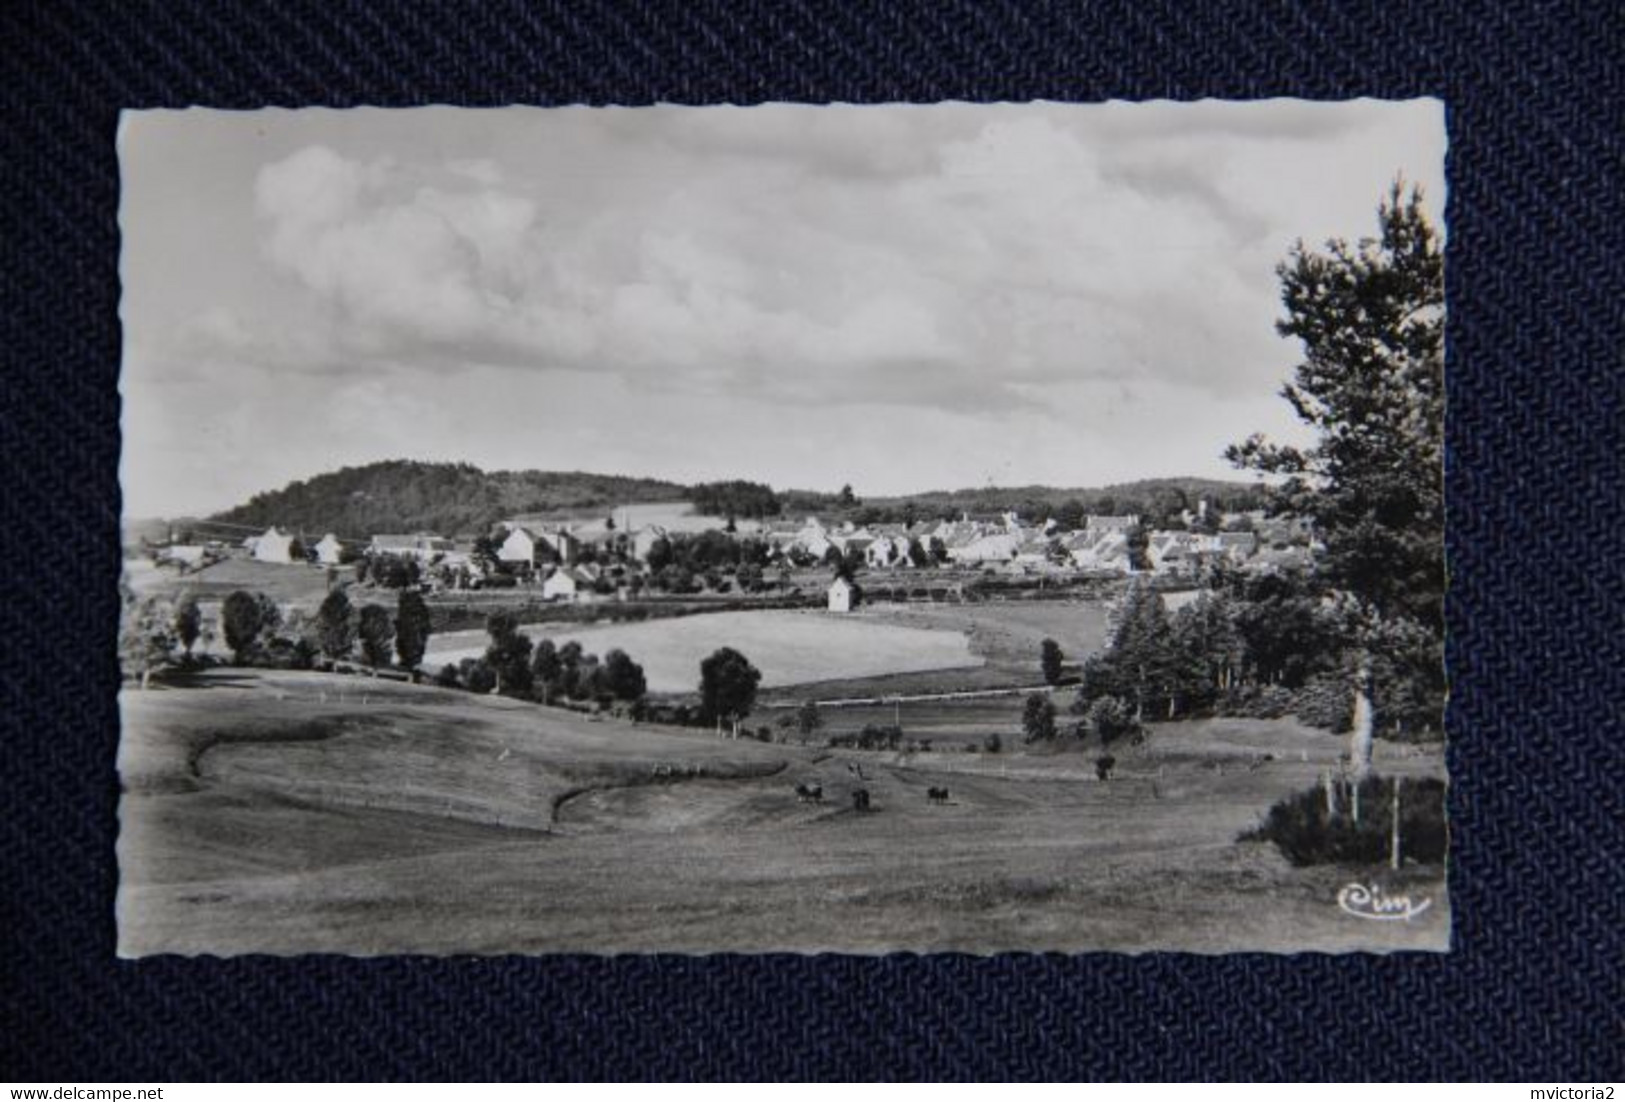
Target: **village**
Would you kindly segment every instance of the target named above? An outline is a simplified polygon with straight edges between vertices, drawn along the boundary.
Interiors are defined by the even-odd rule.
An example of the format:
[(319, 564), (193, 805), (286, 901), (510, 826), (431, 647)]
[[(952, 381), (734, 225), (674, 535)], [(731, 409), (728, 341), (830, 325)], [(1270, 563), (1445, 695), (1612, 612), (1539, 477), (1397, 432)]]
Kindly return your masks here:
[[(649, 593), (704, 594), (809, 593), (820, 577), (828, 579), (824, 595), (830, 612), (849, 612), (866, 586), (900, 600), (921, 589), (907, 580), (934, 577), (963, 579), (1038, 579), (1049, 583), (1147, 575), (1171, 585), (1197, 583), (1216, 563), (1251, 573), (1307, 568), (1320, 547), (1308, 522), (1254, 511), (1219, 514), (1203, 500), (1180, 517), (1185, 527), (1146, 529), (1138, 515), (1086, 515), (1080, 527), (1065, 529), (1053, 518), (1034, 524), (1009, 511), (993, 517), (961, 516), (932, 523), (867, 525), (808, 516), (800, 526), (673, 512), (662, 523), (632, 524), (614, 513), (592, 521), (516, 518), (477, 538), (423, 532), (358, 536), (300, 533), (274, 525), (248, 537), (145, 541), (135, 550), (183, 578), (227, 559), (245, 559), (268, 566), (356, 567), (359, 580), (394, 588), (409, 584), (430, 593), (516, 588), (550, 602), (627, 601)], [(674, 544), (699, 543), (703, 568), (698, 574), (675, 563)], [(203, 521), (194, 529), (221, 532), (218, 522)]]

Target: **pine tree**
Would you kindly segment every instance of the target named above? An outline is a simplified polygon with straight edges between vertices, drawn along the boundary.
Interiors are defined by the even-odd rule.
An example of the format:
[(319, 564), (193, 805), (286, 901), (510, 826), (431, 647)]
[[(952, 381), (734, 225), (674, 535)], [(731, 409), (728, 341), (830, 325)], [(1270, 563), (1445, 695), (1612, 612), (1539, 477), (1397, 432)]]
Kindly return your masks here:
[(1287, 316), (1276, 328), (1303, 343), (1304, 357), (1282, 394), (1315, 435), (1315, 444), (1302, 449), (1271, 444), (1256, 435), (1226, 452), (1236, 465), (1288, 477), (1281, 493), (1289, 508), (1313, 519), (1317, 535), (1326, 544), (1322, 575), (1352, 624), (1355, 714), (1349, 752), (1359, 773), (1369, 769), (1379, 675), (1419, 663), (1442, 671), (1444, 558), (1443, 553), (1443, 257), (1440, 239), (1422, 209), (1420, 190), (1396, 182), (1378, 212), (1380, 236), (1351, 245), (1336, 239), (1316, 253), (1300, 243), (1278, 269)]

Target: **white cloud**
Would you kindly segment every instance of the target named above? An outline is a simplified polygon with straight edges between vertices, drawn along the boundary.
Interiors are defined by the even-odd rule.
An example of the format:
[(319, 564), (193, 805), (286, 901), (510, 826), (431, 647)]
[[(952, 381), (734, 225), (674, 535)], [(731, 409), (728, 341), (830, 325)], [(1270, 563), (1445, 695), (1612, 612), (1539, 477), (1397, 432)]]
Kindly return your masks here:
[[(863, 463), (897, 480), (1061, 477), (1075, 461), (1077, 482), (1133, 477), (1132, 444), (1158, 443), (1157, 460), (1210, 455), (1204, 474), (1223, 473), (1217, 450), (1259, 424), (1296, 352), (1272, 331), (1278, 303), (1273, 268), (1295, 239), (1369, 233), (1376, 201), (1396, 169), (1430, 184), (1435, 211), (1442, 206), (1442, 130), (1436, 105), (1207, 105), (593, 110), (486, 112), (292, 112), (245, 116), (277, 141), (248, 140), (237, 119), (213, 116), (206, 189), (185, 172), (196, 112), (144, 130), (171, 139), (173, 156), (144, 155), (126, 190), (131, 225), (165, 230), (127, 238), (127, 384), (186, 380), (191, 418), (228, 423), (249, 393), (267, 398), (258, 423), (321, 450), (324, 425), (351, 460), (364, 448), (492, 461), (511, 443), (531, 461), (664, 473), (681, 450), (718, 456), (690, 466), (721, 475), (736, 438), (771, 452), (777, 482), (822, 485), (813, 457), (839, 451), (862, 459), (840, 479), (874, 484)], [(554, 456), (533, 429), (540, 410), (570, 400), (569, 416), (548, 414), (549, 441), (595, 426), (598, 453)], [(237, 163), (222, 158), (221, 134), (245, 136)], [(414, 421), (395, 430), (376, 426), (384, 413)], [(150, 137), (128, 126), (121, 154)], [(884, 428), (859, 444), (853, 425)]]

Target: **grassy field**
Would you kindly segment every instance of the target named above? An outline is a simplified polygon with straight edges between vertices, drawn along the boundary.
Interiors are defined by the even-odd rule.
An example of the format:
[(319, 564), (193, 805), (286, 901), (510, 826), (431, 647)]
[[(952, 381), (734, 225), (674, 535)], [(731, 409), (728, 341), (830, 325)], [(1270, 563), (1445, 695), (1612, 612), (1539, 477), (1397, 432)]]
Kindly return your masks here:
[[(161, 595), (173, 598), (188, 592), (201, 601), (219, 601), (237, 589), (263, 593), (282, 606), (290, 604), (307, 609), (315, 609), (327, 594), (327, 569), (303, 563), (286, 565), (265, 563), (245, 558), (232, 558), (223, 560), (193, 573), (181, 574), (170, 568), (153, 568), (149, 562), (138, 560), (126, 571), (132, 587), (139, 595)], [(346, 578), (355, 576), (351, 568), (340, 568)]]
[[(574, 638), (586, 651), (600, 655), (617, 646), (643, 665), (651, 693), (693, 692), (698, 684), (700, 661), (724, 645), (743, 652), (762, 672), (764, 687), (915, 671), (977, 667), (982, 661), (970, 652), (965, 636), (955, 631), (902, 626), (872, 619), (834, 615), (820, 611), (746, 611), (614, 624), (552, 624), (524, 629), (533, 638), (549, 637), (559, 644)], [(484, 653), (489, 637), (481, 630), (433, 636), (424, 666), (431, 669)]]
[(767, 695), (768, 701), (787, 702), (807, 698), (826, 700), (917, 695), (1027, 687), (1042, 683), (1038, 659), (1043, 638), (1053, 638), (1060, 644), (1070, 669), (1104, 644), (1106, 614), (1104, 602), (1096, 600), (1030, 600), (1015, 599), (975, 603), (880, 603), (863, 606), (853, 617), (869, 624), (961, 633), (968, 641), (970, 652), (980, 660), (978, 667), (943, 671), (896, 672), (826, 680)]
[[(1098, 783), (1084, 754), (839, 754), (589, 718), (516, 702), (335, 675), (217, 670), (184, 685), (122, 694), (119, 950), (122, 954), (181, 953), (650, 951), (1129, 950), (1443, 950), (1449, 941), (1443, 870), (1293, 869), (1268, 845), (1235, 841), (1279, 797), (1312, 783), (1338, 743), (1292, 723), (1241, 720), (1160, 726), (1144, 748), (1122, 755), (1121, 778)], [(1433, 907), (1412, 922), (1365, 922), (1337, 910), (1336, 891), (1354, 878), (1433, 899)], [(874, 810), (852, 812), (853, 765), (862, 769)], [(1419, 774), (1439, 771), (1437, 758), (1411, 755), (1385, 768)], [(798, 803), (793, 785), (821, 782), (827, 803)], [(927, 802), (929, 785), (950, 787), (948, 804)]]

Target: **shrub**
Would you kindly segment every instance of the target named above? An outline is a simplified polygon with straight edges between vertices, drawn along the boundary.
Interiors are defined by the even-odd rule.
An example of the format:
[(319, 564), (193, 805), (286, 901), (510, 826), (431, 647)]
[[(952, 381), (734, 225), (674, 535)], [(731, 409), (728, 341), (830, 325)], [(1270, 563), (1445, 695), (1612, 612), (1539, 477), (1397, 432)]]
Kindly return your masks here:
[(482, 694), (489, 693), (496, 688), (497, 674), (484, 659), (474, 658), (465, 658), (459, 665), (459, 671), (462, 684), (468, 691)]
[(1135, 720), (1131, 706), (1116, 697), (1106, 696), (1093, 701), (1079, 728), (1098, 737), (1103, 747), (1125, 736), (1136, 734), (1140, 724)]
[(993, 733), (986, 736), (983, 741), (983, 749), (988, 753), (1000, 753), (1002, 750), (1002, 737), (997, 733)]
[[(1318, 786), (1281, 800), (1271, 808), (1261, 826), (1240, 836), (1243, 841), (1271, 841), (1293, 865), (1346, 864), (1382, 864), (1389, 859), (1393, 780), (1372, 776), (1359, 783), (1359, 799), (1363, 814), (1357, 825), (1349, 811), (1353, 799), (1349, 785), (1338, 785), (1338, 810), (1328, 810), (1326, 790)], [(1402, 855), (1420, 863), (1438, 863), (1444, 859), (1447, 843), (1443, 780), (1428, 778), (1403, 783), (1400, 794), (1400, 830)]]
[(448, 663), (442, 667), (438, 673), (435, 680), (436, 685), (443, 688), (457, 688), (462, 686), (457, 667)]
[(1348, 682), (1340, 676), (1323, 674), (1312, 678), (1295, 693), (1294, 710), (1298, 718), (1307, 725), (1326, 729), (1335, 734), (1347, 733), (1352, 727), (1352, 694)]

